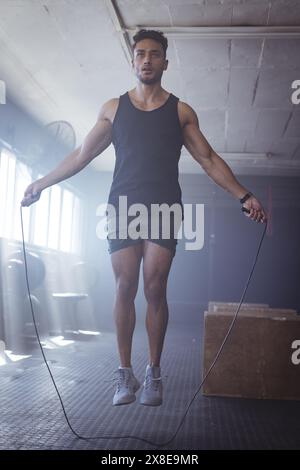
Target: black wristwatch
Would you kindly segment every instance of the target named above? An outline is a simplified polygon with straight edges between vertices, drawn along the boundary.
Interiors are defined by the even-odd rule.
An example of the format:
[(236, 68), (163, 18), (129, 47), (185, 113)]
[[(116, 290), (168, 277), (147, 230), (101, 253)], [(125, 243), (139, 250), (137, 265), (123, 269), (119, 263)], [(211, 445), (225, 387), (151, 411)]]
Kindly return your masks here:
[(241, 204), (244, 204), (249, 198), (253, 196), (254, 195), (250, 192), (247, 193), (239, 200)]

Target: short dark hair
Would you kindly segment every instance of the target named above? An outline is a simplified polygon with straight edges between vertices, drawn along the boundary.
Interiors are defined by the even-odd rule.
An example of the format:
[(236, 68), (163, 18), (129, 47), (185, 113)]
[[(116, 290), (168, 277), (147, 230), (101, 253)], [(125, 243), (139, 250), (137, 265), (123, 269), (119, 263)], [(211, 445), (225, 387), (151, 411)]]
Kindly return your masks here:
[(141, 29), (133, 36), (133, 40), (134, 42), (133, 47), (133, 51), (135, 48), (137, 43), (142, 40), (145, 39), (150, 39), (154, 40), (158, 42), (162, 45), (164, 53), (165, 58), (166, 57), (166, 53), (168, 46), (168, 39), (164, 36), (163, 32), (155, 30), (151, 30)]

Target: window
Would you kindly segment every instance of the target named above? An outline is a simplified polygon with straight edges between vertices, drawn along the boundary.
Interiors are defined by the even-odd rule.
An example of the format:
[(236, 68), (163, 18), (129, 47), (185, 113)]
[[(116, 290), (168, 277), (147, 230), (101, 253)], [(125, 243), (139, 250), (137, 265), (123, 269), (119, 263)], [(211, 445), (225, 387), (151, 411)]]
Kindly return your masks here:
[[(28, 208), (22, 209), (25, 242), (48, 248), (69, 252), (81, 253), (82, 223), (82, 208), (80, 200), (74, 193), (57, 185), (43, 191), (40, 200)], [(2, 149), (0, 155), (0, 237), (21, 241), (20, 203), (26, 188), (32, 180), (29, 169), (26, 165), (17, 160), (14, 154), (8, 150)], [(39, 174), (38, 178), (43, 177)]]
[(62, 190), (60, 186), (56, 185), (51, 188), (50, 198), (49, 215), (48, 240), (48, 244), (49, 248), (55, 249), (59, 249), (59, 225), (57, 222), (60, 218), (61, 203), (62, 197)]

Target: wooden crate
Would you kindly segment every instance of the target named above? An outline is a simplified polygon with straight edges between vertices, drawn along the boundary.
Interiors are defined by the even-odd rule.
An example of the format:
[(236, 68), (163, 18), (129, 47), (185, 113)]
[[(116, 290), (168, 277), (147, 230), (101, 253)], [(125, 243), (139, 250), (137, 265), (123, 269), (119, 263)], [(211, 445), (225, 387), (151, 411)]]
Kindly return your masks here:
[[(245, 307), (239, 314), (231, 334), (214, 368), (208, 377), (203, 387), (203, 395), (209, 395), (252, 398), (287, 399), (300, 399), (300, 317), (295, 310), (287, 309), (278, 309)], [(227, 332), (237, 308), (230, 308), (221, 310), (205, 312), (204, 345), (204, 376), (211, 364)]]
[[(232, 303), (216, 301), (210, 301), (208, 304), (208, 311), (211, 312), (222, 311), (227, 310), (225, 311), (231, 310), (229, 311), (236, 310), (238, 307), (239, 303), (230, 302)], [(268, 309), (269, 305), (268, 304), (260, 303), (242, 303), (240, 311), (241, 310), (258, 309)]]

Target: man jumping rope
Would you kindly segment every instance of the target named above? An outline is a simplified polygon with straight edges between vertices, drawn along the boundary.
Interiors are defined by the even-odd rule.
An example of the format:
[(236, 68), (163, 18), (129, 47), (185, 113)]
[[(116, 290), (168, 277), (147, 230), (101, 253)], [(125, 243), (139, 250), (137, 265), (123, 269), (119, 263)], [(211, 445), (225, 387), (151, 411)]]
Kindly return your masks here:
[[(21, 206), (28, 206), (37, 201), (44, 189), (76, 174), (113, 143), (116, 154), (116, 162), (108, 201), (116, 210), (114, 219), (118, 221), (122, 218), (117, 206), (120, 196), (127, 196), (128, 206), (139, 202), (149, 208), (151, 204), (182, 204), (181, 191), (178, 180), (178, 162), (183, 144), (213, 181), (241, 202), (248, 211), (248, 217), (257, 222), (267, 222), (266, 213), (257, 198), (239, 183), (226, 163), (211, 147), (201, 132), (196, 114), (190, 106), (162, 88), (161, 83), (162, 76), (168, 65), (166, 55), (168, 40), (160, 31), (140, 30), (134, 37), (132, 66), (137, 79), (136, 87), (118, 98), (111, 99), (102, 106), (96, 123), (85, 139), (82, 145), (66, 157), (52, 172), (29, 185), (24, 194)], [(138, 288), (140, 265), (143, 258), (144, 293), (147, 303), (146, 325), (149, 342), (149, 362), (147, 366), (140, 403), (144, 405), (157, 406), (162, 404), (162, 384), (160, 362), (168, 320), (168, 307), (166, 295), (168, 278), (177, 243), (175, 227), (169, 237), (145, 238), (121, 237), (116, 223), (113, 230), (108, 229), (107, 238), (116, 285), (114, 309), (120, 363), (117, 388), (113, 398), (113, 405), (129, 404), (134, 401), (140, 385), (133, 372), (131, 362), (132, 339), (135, 325), (135, 299)], [(128, 227), (128, 218), (124, 227)]]

